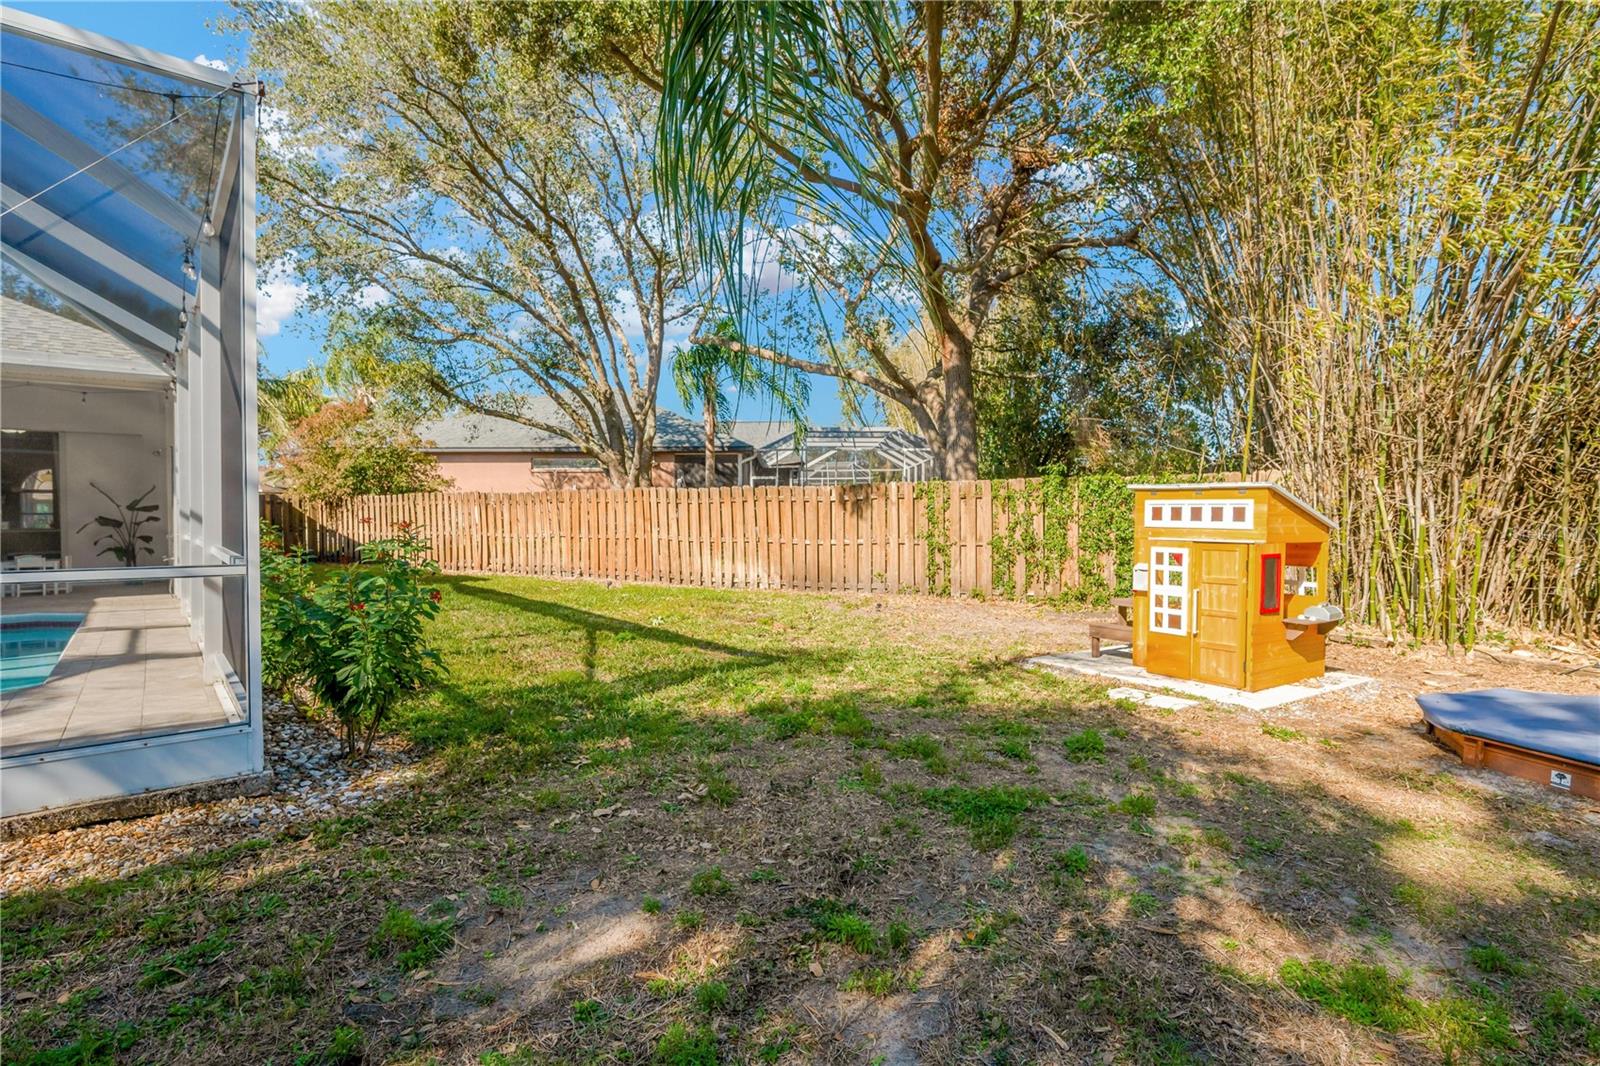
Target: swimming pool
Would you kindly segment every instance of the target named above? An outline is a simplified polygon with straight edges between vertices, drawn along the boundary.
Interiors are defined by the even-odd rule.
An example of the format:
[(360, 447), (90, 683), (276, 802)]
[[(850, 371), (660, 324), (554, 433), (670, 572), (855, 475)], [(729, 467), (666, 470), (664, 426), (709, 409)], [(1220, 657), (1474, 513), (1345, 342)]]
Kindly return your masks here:
[(8, 692), (39, 685), (48, 678), (73, 634), (85, 617), (81, 614), (28, 613), (0, 616), (0, 692)]

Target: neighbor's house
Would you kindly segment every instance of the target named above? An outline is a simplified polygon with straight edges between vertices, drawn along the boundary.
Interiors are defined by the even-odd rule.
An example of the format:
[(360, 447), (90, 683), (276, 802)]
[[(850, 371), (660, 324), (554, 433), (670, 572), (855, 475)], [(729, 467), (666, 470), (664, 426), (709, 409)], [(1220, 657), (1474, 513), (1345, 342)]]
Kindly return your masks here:
[[(564, 437), (511, 420), (472, 413), (453, 413), (418, 427), (425, 451), (437, 457), (442, 475), (451, 480), (453, 492), (520, 492), (562, 489), (606, 488), (611, 485), (601, 464)], [(704, 441), (702, 427), (671, 411), (658, 411), (650, 484), (660, 487), (698, 486), (704, 484)], [(730, 484), (739, 459), (750, 452), (749, 445), (731, 438), (720, 439), (717, 458), (721, 484)], [(564, 415), (549, 398), (535, 397), (528, 400), (528, 418), (556, 425), (568, 424)]]
[[(0, 239), (5, 298), (0, 301), (0, 597), (0, 814), (72, 818), (166, 801), (171, 790), (236, 790), (261, 784), (264, 770), (260, 688), (255, 397), (255, 94), (221, 71), (0, 7), (0, 56), (7, 66), (0, 101), (0, 189), (6, 213)], [(136, 558), (118, 559), (96, 539), (121, 533), (141, 538)], [(123, 526), (117, 507), (142, 498), (137, 532)]]

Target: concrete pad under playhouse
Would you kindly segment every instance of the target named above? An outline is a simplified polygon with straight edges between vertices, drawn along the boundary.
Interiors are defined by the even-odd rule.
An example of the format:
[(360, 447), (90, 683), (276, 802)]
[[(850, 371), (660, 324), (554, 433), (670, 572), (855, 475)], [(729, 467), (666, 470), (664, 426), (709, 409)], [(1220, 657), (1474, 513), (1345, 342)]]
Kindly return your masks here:
[(1103, 648), (1100, 657), (1094, 657), (1087, 650), (1038, 656), (1025, 661), (1030, 667), (1180, 693), (1200, 699), (1257, 711), (1264, 711), (1331, 693), (1341, 693), (1359, 698), (1369, 697), (1377, 693), (1377, 682), (1374, 678), (1329, 668), (1323, 676), (1252, 692), (1205, 683), (1156, 675), (1132, 663), (1130, 648), (1125, 647)]
[(1115, 700), (1127, 700), (1165, 710), (1177, 711), (1198, 705), (1199, 701), (1179, 697), (1148, 692), (1142, 689), (1127, 687), (1116, 687), (1108, 690), (1107, 696)]

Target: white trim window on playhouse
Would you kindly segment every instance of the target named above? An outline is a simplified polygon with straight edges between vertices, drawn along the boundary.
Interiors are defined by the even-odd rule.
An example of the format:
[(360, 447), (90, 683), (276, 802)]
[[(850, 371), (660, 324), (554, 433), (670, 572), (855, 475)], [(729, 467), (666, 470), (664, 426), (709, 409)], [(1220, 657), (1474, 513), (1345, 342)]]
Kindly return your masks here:
[(1248, 530), (1254, 528), (1255, 501), (1250, 499), (1215, 500), (1195, 499), (1151, 500), (1145, 502), (1145, 526), (1151, 528), (1191, 528)]
[(1153, 548), (1151, 555), (1150, 582), (1150, 627), (1152, 632), (1180, 635), (1187, 633), (1187, 549)]

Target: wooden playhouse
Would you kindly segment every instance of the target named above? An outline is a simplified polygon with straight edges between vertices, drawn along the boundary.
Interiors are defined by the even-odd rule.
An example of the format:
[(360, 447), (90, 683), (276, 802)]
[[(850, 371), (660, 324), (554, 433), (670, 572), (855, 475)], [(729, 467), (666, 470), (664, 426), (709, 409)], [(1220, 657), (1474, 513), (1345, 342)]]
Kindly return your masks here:
[(1133, 662), (1152, 673), (1254, 692), (1323, 675), (1326, 636), (1343, 614), (1326, 603), (1329, 535), (1336, 523), (1276, 484), (1258, 482), (1134, 485)]

